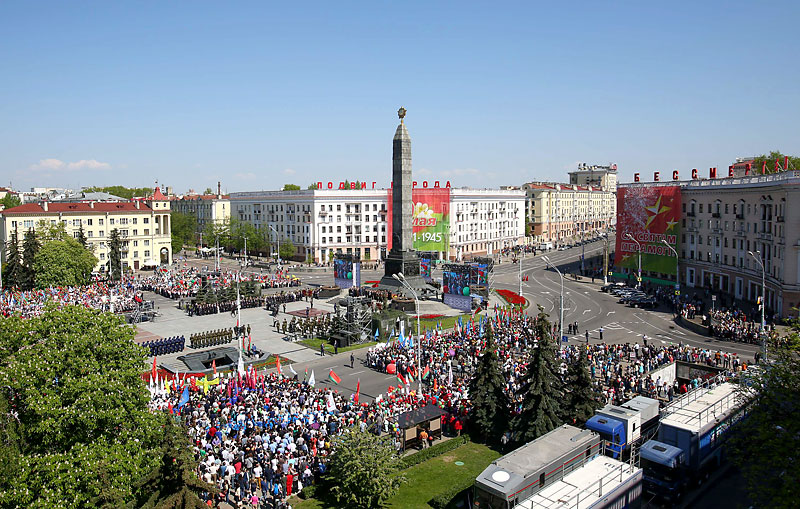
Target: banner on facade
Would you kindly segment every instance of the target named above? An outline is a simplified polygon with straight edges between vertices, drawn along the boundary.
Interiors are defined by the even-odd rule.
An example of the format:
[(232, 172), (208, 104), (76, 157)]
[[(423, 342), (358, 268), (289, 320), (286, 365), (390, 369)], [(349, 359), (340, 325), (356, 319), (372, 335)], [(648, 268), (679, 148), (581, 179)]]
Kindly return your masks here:
[[(450, 189), (419, 189), (415, 188), (412, 192), (413, 209), (412, 218), (412, 234), (414, 250), (425, 251), (448, 252), (449, 248), (450, 207)], [(392, 246), (392, 189), (388, 189), (387, 238), (389, 251)]]
[[(638, 270), (638, 250), (641, 245), (641, 266), (643, 272), (647, 271), (665, 274), (676, 274), (676, 257), (663, 241), (677, 251), (680, 231), (681, 205), (681, 191), (679, 186), (633, 186), (619, 188), (617, 192), (617, 229), (615, 259), (615, 266), (629, 269), (630, 274)], [(632, 236), (634, 240), (629, 239), (628, 235)]]

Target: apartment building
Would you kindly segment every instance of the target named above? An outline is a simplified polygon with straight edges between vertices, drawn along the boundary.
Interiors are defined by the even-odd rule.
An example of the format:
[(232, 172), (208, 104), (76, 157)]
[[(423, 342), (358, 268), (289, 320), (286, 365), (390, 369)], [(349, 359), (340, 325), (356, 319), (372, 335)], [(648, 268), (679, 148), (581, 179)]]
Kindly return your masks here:
[[(159, 189), (155, 187), (154, 194), (146, 198), (120, 202), (47, 202), (28, 203), (0, 212), (0, 234), (5, 245), (16, 229), (20, 240), (29, 229), (36, 229), (38, 225), (64, 223), (68, 234), (77, 237), (82, 226), (89, 247), (99, 260), (96, 270), (101, 271), (107, 270), (109, 255), (108, 241), (112, 230), (117, 229), (123, 241), (122, 260), (123, 267), (137, 269), (147, 266), (172, 263), (172, 255), (170, 219), (170, 202)], [(6, 253), (4, 249), (2, 255), (5, 262)]]
[(522, 188), (526, 196), (526, 217), (531, 226), (531, 236), (534, 243), (551, 242), (557, 245), (568, 244), (583, 238), (590, 238), (598, 235), (616, 224), (616, 180), (613, 181), (614, 192), (592, 185), (588, 185), (534, 182), (524, 184)]
[(216, 194), (210, 195), (193, 195), (189, 194), (181, 197), (172, 197), (171, 201), (172, 211), (177, 212), (195, 217), (197, 221), (198, 231), (203, 231), (207, 224), (212, 223), (222, 223), (231, 218), (231, 204), (229, 195)]

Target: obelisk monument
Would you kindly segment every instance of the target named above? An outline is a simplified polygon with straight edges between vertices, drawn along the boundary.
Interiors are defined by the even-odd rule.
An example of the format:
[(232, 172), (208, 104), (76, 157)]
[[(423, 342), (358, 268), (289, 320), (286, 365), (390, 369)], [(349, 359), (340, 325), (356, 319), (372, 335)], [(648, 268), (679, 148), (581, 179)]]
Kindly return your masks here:
[(413, 246), (413, 224), (411, 140), (404, 122), (406, 111), (402, 106), (398, 112), (400, 123), (396, 130), (393, 141), (392, 176), (392, 217), (390, 218), (392, 226), (392, 247), (385, 260), (385, 273), (378, 287), (395, 291), (402, 291), (404, 286), (392, 276), (401, 273), (412, 288), (420, 292), (429, 289), (428, 285), (420, 275), (419, 258)]

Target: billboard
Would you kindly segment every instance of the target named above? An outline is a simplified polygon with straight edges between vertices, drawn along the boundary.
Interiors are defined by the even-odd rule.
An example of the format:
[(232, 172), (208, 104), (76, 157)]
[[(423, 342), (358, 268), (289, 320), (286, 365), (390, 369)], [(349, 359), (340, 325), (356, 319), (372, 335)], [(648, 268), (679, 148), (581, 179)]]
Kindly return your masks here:
[(341, 255), (337, 254), (334, 260), (334, 284), (344, 289), (354, 286), (360, 286), (360, 263), (351, 255)]
[(428, 282), (432, 281), (432, 271), (436, 262), (439, 258), (438, 252), (425, 251), (419, 253), (420, 261), (420, 275)]
[[(418, 251), (428, 251), (445, 252), (449, 251), (450, 197), (450, 188), (426, 189), (413, 188), (412, 193), (413, 208), (412, 221), (413, 230), (412, 235), (414, 249)], [(392, 246), (392, 189), (388, 189), (387, 236), (389, 251)]]
[(444, 295), (444, 303), (454, 308), (470, 312), (471, 308), (472, 298), (470, 294), (470, 281), (471, 267), (467, 265), (453, 264), (447, 264), (443, 266), (443, 272), (442, 291)]
[[(665, 274), (676, 274), (676, 257), (663, 241), (667, 242), (676, 251), (680, 232), (681, 206), (681, 192), (679, 186), (632, 186), (619, 188), (617, 192), (617, 227), (615, 265), (621, 268), (627, 268), (632, 273), (636, 273), (638, 266), (638, 242), (641, 247), (641, 261), (642, 271), (650, 271)], [(629, 233), (635, 241), (626, 237)]]

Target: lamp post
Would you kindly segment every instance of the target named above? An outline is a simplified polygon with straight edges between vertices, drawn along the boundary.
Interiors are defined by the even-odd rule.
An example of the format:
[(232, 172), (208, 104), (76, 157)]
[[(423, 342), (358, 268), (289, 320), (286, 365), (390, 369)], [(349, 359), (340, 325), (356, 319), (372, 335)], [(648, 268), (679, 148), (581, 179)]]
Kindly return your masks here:
[(402, 272), (392, 275), (392, 277), (402, 284), (404, 288), (411, 292), (414, 298), (417, 318), (417, 365), (418, 387), (419, 393), (422, 394), (421, 360), (422, 350), (422, 345), (420, 331), (419, 302), (417, 293), (407, 282)]
[[(662, 239), (662, 243), (672, 252), (676, 259), (676, 276), (675, 295), (679, 297), (680, 293), (679, 274), (679, 259), (677, 251), (664, 239)], [(676, 315), (679, 311), (676, 306)]]
[(608, 285), (608, 262), (609, 248), (609, 244), (608, 229), (604, 233), (604, 242), (603, 265), (603, 279), (604, 285)]
[(563, 339), (563, 329), (564, 307), (564, 280), (563, 275), (560, 271), (550, 260), (548, 256), (543, 256), (542, 258), (546, 265), (551, 267), (559, 274), (561, 283), (560, 300), (560, 312), (559, 325), (560, 329), (559, 344)]
[(753, 259), (757, 261), (762, 270), (762, 283), (761, 306), (761, 318), (760, 333), (763, 343), (762, 347), (764, 351), (765, 360), (767, 356), (767, 342), (765, 334), (765, 312), (766, 304), (765, 281), (765, 266), (763, 262), (763, 258), (760, 251), (748, 251), (748, 253)]
[(281, 263), (280, 252), (280, 236), (275, 228), (270, 225), (267, 226), (276, 234), (278, 249), (277, 253), (278, 255), (278, 266), (280, 267)]
[(638, 271), (637, 284), (636, 288), (639, 289), (641, 288), (642, 273), (641, 262), (641, 245), (630, 233), (626, 233), (624, 238), (631, 240), (637, 244), (638, 260)]

